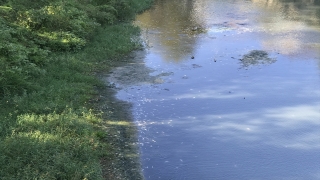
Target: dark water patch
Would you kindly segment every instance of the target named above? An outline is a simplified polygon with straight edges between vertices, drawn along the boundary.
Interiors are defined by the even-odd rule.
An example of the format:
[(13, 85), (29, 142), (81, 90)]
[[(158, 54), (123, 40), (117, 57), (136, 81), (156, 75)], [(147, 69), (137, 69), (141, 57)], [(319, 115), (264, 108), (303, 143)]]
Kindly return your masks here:
[(244, 56), (240, 59), (239, 60), (241, 61), (242, 67), (247, 67), (252, 66), (263, 65), (275, 63), (277, 60), (274, 58), (270, 58), (268, 53), (266, 51), (260, 50), (252, 50), (248, 54), (242, 55)]

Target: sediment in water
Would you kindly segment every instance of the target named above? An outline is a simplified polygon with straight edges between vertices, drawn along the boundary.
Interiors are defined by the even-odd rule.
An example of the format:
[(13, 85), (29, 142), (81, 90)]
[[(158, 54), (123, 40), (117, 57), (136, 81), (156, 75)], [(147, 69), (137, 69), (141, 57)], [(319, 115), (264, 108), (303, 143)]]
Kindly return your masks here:
[[(134, 179), (137, 180), (143, 179), (140, 162), (139, 156), (139, 152), (137, 144), (137, 129), (134, 124), (131, 112), (131, 104), (127, 102), (120, 100), (116, 98), (116, 89), (113, 87), (106, 84), (105, 88), (99, 89), (99, 98), (97, 103), (98, 111), (102, 112), (103, 119), (105, 119), (104, 126), (107, 133), (106, 139), (105, 139), (110, 146), (110, 148), (108, 156), (101, 159), (101, 163), (103, 172), (103, 176), (105, 179), (120, 180)], [(105, 80), (108, 74), (100, 75), (100, 79)]]

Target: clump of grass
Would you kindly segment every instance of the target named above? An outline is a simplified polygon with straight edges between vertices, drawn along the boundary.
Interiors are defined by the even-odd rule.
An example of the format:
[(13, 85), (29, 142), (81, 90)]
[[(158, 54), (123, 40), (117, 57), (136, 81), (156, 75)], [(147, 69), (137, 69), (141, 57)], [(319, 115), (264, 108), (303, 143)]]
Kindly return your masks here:
[(85, 50), (85, 52), (80, 54), (82, 57), (93, 63), (99, 63), (99, 66), (94, 66), (95, 68), (104, 69), (108, 69), (121, 61), (121, 57), (135, 49), (141, 49), (142, 45), (139, 38), (140, 30), (139, 28), (127, 23), (118, 24), (99, 29), (98, 34)]
[(0, 152), (1, 152), (0, 160), (1, 164), (0, 174), (2, 179), (98, 179), (102, 179), (100, 166), (98, 157), (104, 154), (100, 154), (106, 150), (105, 145), (101, 144), (95, 132), (95, 124), (102, 121), (87, 111), (83, 111), (81, 116), (71, 110), (57, 114), (53, 113), (46, 115), (24, 114), (18, 116), (16, 126), (12, 129), (12, 133), (4, 139), (1, 140)]

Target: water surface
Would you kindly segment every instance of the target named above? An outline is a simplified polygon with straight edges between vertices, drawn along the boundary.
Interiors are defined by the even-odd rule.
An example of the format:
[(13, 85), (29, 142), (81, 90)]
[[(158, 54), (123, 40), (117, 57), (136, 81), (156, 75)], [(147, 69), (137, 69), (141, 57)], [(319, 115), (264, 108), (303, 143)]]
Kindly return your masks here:
[[(146, 52), (139, 56), (139, 67), (143, 66), (148, 77), (143, 81), (132, 83), (114, 82), (122, 89), (117, 93), (119, 98), (133, 103), (133, 113), (139, 130), (139, 141), (143, 173), (147, 180), (161, 179), (242, 180), (306, 179), (313, 180), (320, 179), (320, 65), (320, 1), (312, 0), (274, 0), (270, 1), (250, 0), (158, 0), (153, 8), (138, 16), (136, 22), (143, 30), (142, 36), (146, 46)], [(129, 75), (133, 78), (139, 77), (140, 71), (134, 71)]]

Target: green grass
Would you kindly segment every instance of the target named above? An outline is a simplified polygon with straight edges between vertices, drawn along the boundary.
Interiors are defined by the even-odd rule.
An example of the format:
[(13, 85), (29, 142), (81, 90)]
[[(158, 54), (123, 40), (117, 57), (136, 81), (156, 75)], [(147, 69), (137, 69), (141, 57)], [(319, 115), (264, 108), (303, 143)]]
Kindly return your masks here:
[[(102, 158), (110, 156), (110, 152), (115, 150), (105, 141), (107, 133), (104, 129), (108, 121), (105, 117), (92, 110), (96, 107), (91, 100), (98, 95), (98, 89), (106, 86), (94, 75), (99, 71), (105, 71), (110, 69), (126, 54), (135, 49), (142, 48), (138, 38), (139, 28), (132, 26), (129, 21), (134, 13), (140, 12), (151, 4), (151, 0), (143, 0), (123, 1), (126, 5), (109, 1), (120, 13), (122, 5), (130, 9), (127, 15), (116, 14), (117, 16), (113, 23), (101, 23), (92, 32), (86, 31), (86, 26), (80, 29), (76, 26), (79, 18), (66, 23), (70, 23), (76, 27), (70, 40), (78, 38), (86, 43), (80, 46), (76, 46), (66, 41), (68, 45), (60, 44), (64, 42), (56, 39), (52, 41), (41, 37), (37, 33), (56, 32), (49, 24), (39, 28), (37, 22), (26, 22), (22, 19), (15, 20), (13, 15), (10, 15), (12, 8), (20, 8), (20, 13), (26, 13), (25, 9), (31, 0), (13, 1), (0, 0), (0, 14), (4, 17), (0, 19), (0, 61), (1, 65), (0, 72), (0, 180), (49, 179), (91, 179), (96, 180), (103, 179), (102, 166), (100, 162)], [(72, 9), (81, 14), (95, 10), (94, 6), (89, 6), (84, 10), (81, 4), (76, 4), (76, 0), (68, 5), (79, 9)], [(32, 10), (41, 9), (45, 5), (40, 4), (32, 4)], [(90, 20), (90, 12), (88, 18), (83, 17), (86, 24), (97, 23)], [(51, 17), (53, 21), (61, 17)], [(52, 1), (59, 4), (64, 1)], [(101, 17), (105, 11), (95, 17)], [(69, 17), (65, 12), (62, 17)], [(43, 11), (30, 12), (36, 13), (43, 13)], [(66, 25), (60, 24), (62, 28)], [(40, 1), (44, 3), (48, 1)]]
[(94, 38), (93, 42), (88, 45), (90, 47), (95, 47), (93, 48), (87, 48), (84, 53), (80, 54), (83, 58), (88, 60), (94, 63), (100, 63), (99, 66), (105, 64), (104, 68), (112, 67), (112, 64), (117, 63), (116, 61), (119, 61), (122, 55), (126, 54), (134, 49), (142, 48), (141, 43), (139, 38), (140, 29), (127, 23), (123, 23), (119, 25), (108, 26), (103, 29), (98, 29), (98, 35)]
[(1, 141), (0, 149), (1, 153), (0, 159), (1, 163), (1, 170), (0, 168), (1, 179), (91, 179), (102, 179), (99, 158), (106, 149), (106, 146), (99, 142), (94, 125), (95, 123), (99, 123), (100, 120), (95, 117), (88, 112), (83, 112), (82, 116), (78, 112), (67, 111), (60, 113), (51, 113), (47, 115), (24, 114), (16, 117), (17, 122), (16, 125), (12, 130), (11, 134)]

